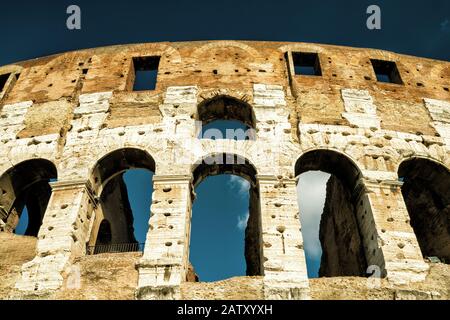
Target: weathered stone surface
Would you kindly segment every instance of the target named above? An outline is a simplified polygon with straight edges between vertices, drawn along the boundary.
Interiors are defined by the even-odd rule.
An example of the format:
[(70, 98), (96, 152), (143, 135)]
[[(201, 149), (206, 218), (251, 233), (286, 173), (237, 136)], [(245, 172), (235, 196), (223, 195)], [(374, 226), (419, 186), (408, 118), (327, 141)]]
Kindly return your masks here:
[(360, 90), (342, 89), (342, 97), (344, 101), (345, 112), (341, 115), (352, 125), (363, 128), (371, 128), (380, 129), (380, 121), (377, 115), (377, 111), (372, 99), (368, 91), (364, 90)]
[(319, 276), (333, 277), (334, 276), (364, 276), (367, 268), (366, 256), (365, 257), (358, 224), (355, 206), (352, 199), (350, 192), (334, 174), (329, 180), (327, 184), (327, 192), (325, 204), (320, 223), (320, 238), (322, 246), (322, 258), (319, 272)]
[(448, 275), (449, 269), (448, 265), (440, 264), (431, 264), (429, 273), (426, 279), (426, 281), (407, 285), (395, 285), (383, 279), (381, 281), (358, 277), (339, 277), (314, 279), (310, 280), (311, 295), (312, 299), (316, 300), (398, 300), (402, 299), (411, 300), (448, 300), (450, 297), (450, 283)]
[(11, 233), (1, 232), (0, 235), (0, 276), (2, 280), (0, 282), (0, 299), (7, 299), (11, 296), (14, 289), (15, 282), (20, 278), (21, 274), (20, 275), (21, 266), (34, 258), (36, 250), (36, 237), (17, 236)]
[(141, 253), (114, 253), (112, 254), (101, 254), (81, 257), (75, 260), (71, 269), (72, 273), (81, 275), (79, 283), (70, 278), (70, 274), (66, 276), (61, 290), (54, 295), (53, 299), (76, 300), (133, 300), (138, 279), (138, 273), (135, 267), (136, 262), (140, 259)]
[(262, 277), (236, 277), (227, 280), (208, 283), (203, 283), (199, 282), (195, 283), (191, 282), (186, 282), (181, 285), (181, 298), (187, 300), (264, 300), (263, 282)]
[(427, 97), (424, 101), (427, 108), (433, 121), (430, 125), (435, 128), (438, 133), (446, 142), (447, 148), (450, 144), (450, 102), (432, 99), (427, 99)]
[[(336, 298), (446, 298), (443, 288), (448, 288), (448, 265), (443, 265), (439, 272), (442, 285), (433, 279), (434, 265), (425, 261), (411, 217), (418, 208), (428, 207), (430, 196), (419, 196), (416, 205), (406, 206), (398, 170), (407, 159), (420, 158), (438, 164), (443, 171), (450, 169), (449, 102), (449, 62), (418, 58), (385, 51), (300, 43), (229, 41), (210, 41), (187, 43), (154, 43), (108, 47), (71, 52), (0, 67), (0, 74), (10, 74), (0, 97), (0, 230), (12, 232), (22, 209), (20, 192), (14, 181), (24, 161), (39, 163), (32, 171), (41, 172), (42, 158), (54, 165), (58, 175), (37, 237), (35, 258), (24, 259), (20, 277), (14, 264), (7, 282), (14, 297), (23, 298), (138, 298), (142, 299), (219, 298), (309, 299)], [(330, 196), (337, 203), (351, 198), (361, 243), (356, 245), (351, 236), (339, 238), (334, 245), (355, 248), (362, 245), (368, 267), (378, 267), (389, 290), (369, 291), (362, 287), (366, 278), (340, 278), (308, 280), (295, 183), (296, 160), (313, 150), (327, 150), (341, 155), (356, 167), (347, 178), (351, 183), (346, 197)], [(246, 176), (252, 184), (251, 215), (245, 244), (248, 274), (260, 277), (232, 279), (215, 286), (211, 284), (185, 282), (193, 276), (189, 271), (190, 224), (196, 184), (208, 174), (231, 173)], [(118, 226), (129, 225), (127, 201), (117, 177), (125, 170), (137, 167), (154, 171), (154, 190), (149, 227), (143, 256), (86, 257), (86, 245), (95, 245), (101, 223), (108, 214), (118, 208), (109, 218), (123, 217)], [(250, 140), (219, 139), (199, 139), (199, 126), (222, 118), (240, 120), (255, 131)], [(161, 56), (155, 90), (133, 91), (134, 72), (133, 57)], [(319, 58), (322, 76), (295, 75), (292, 52), (316, 52)], [(396, 62), (403, 84), (377, 82), (370, 58)], [(201, 160), (219, 154), (235, 155), (248, 161), (244, 166), (217, 166), (196, 173)], [(82, 277), (88, 278), (87, 284), (76, 292), (67, 292), (64, 287), (73, 266), (81, 266)], [(106, 261), (111, 264), (111, 270), (97, 270), (99, 281), (111, 294), (94, 290), (97, 274), (90, 276), (88, 268), (105, 268)], [(430, 232), (423, 238), (433, 247), (447, 239), (448, 231), (436, 237)], [(47, 182), (57, 176), (30, 175), (30, 185)], [(333, 160), (325, 157), (315, 169), (333, 171)], [(120, 273), (118, 292), (113, 291), (112, 269)], [(348, 213), (351, 207), (339, 206), (335, 212)], [(448, 190), (439, 192), (438, 200), (447, 199)], [(333, 287), (328, 295), (315, 286)], [(101, 206), (102, 194), (104, 190), (109, 203)], [(445, 225), (433, 218), (441, 231)], [(96, 294), (90, 295), (85, 291), (93, 289)], [(129, 271), (130, 283), (124, 279)], [(339, 293), (346, 286), (351, 289)]]

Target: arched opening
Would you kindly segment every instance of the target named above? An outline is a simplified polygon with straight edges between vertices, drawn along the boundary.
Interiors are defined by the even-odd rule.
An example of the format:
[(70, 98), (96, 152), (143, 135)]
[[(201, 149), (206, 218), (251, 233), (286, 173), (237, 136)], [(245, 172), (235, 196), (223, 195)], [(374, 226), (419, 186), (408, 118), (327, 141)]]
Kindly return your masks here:
[(133, 148), (125, 148), (114, 151), (100, 160), (95, 167), (91, 177), (95, 192), (99, 197), (95, 221), (88, 247), (88, 253), (123, 252), (142, 251), (145, 240), (150, 212), (151, 195), (153, 191), (152, 184), (152, 176), (155, 169), (155, 163), (153, 159), (147, 152)]
[(299, 203), (303, 237), (309, 277), (366, 276), (367, 265), (358, 212), (360, 205), (360, 197), (357, 184), (361, 174), (359, 170), (353, 162), (345, 156), (337, 152), (329, 150), (315, 150), (305, 154), (298, 159), (294, 170), (299, 181), (298, 186)]
[(403, 181), (402, 192), (410, 217), (411, 225), (415, 233), (424, 257), (437, 257), (441, 262), (450, 263), (450, 171), (444, 166), (433, 161), (421, 158), (413, 158), (405, 161), (399, 167), (398, 174), (400, 181)]
[(256, 125), (256, 119), (252, 107), (247, 103), (241, 100), (229, 96), (221, 95), (202, 102), (198, 107), (198, 121), (201, 122), (201, 128), (198, 132), (198, 137), (202, 139), (212, 139), (249, 140), (255, 140), (256, 135), (255, 131)]
[(193, 180), (196, 196), (193, 207), (190, 249), (190, 259), (201, 281), (216, 281), (238, 276), (256, 276), (262, 274), (261, 249), (261, 236), (259, 194), (256, 184), (256, 170), (252, 164), (239, 156), (226, 154), (215, 154), (203, 159), (193, 172)]
[[(53, 163), (47, 160), (41, 159), (35, 159), (22, 162), (12, 168), (3, 174), (0, 178), (0, 218), (4, 223), (2, 227), (4, 231), (30, 236), (37, 236), (51, 195), (51, 188), (49, 183), (57, 179), (57, 170)], [(20, 225), (19, 230), (18, 227), (22, 215), (24, 219)]]

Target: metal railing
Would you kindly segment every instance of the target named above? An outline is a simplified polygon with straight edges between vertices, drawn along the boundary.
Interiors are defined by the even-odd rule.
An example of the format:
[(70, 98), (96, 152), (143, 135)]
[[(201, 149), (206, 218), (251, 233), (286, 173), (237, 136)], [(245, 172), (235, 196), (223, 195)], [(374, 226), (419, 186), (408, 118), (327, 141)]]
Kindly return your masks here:
[(87, 246), (86, 250), (86, 254), (88, 255), (92, 255), (104, 253), (113, 253), (136, 252), (142, 252), (144, 249), (144, 243), (122, 243), (118, 244), (104, 244), (92, 246)]

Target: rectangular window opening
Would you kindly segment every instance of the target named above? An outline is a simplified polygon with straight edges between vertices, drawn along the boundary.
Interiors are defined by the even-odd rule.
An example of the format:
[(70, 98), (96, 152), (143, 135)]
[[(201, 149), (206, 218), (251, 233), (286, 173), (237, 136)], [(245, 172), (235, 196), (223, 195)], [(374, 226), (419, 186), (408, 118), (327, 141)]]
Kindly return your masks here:
[(133, 62), (135, 74), (135, 79), (133, 87), (133, 91), (138, 91), (155, 90), (157, 81), (157, 77), (160, 58), (159, 56), (150, 56), (146, 57), (137, 57), (133, 58)]
[(320, 63), (319, 57), (317, 53), (312, 53), (292, 52), (293, 62), (295, 71), (295, 75), (323, 76), (322, 75)]
[(5, 86), (11, 74), (9, 73), (1, 75), (0, 76), (0, 92), (3, 92), (5, 88)]
[(374, 59), (370, 59), (377, 78), (377, 81), (380, 82), (388, 83), (403, 84), (401, 77), (395, 62)]

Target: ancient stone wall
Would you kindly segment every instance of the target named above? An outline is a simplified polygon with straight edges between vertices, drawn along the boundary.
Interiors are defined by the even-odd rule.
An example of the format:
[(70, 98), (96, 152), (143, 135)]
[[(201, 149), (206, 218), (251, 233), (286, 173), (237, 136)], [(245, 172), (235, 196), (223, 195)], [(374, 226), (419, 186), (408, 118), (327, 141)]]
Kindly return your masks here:
[(350, 193), (344, 186), (340, 180), (333, 175), (327, 183), (327, 192), (325, 204), (321, 219), (320, 234), (320, 238), (322, 245), (322, 257), (319, 275), (328, 277), (339, 276), (364, 276), (366, 273), (367, 265), (357, 219), (355, 212), (355, 205)]
[[(411, 165), (402, 170), (404, 161), (419, 159), (432, 163), (447, 180), (450, 167), (450, 63), (376, 50), (301, 43), (213, 41), (209, 42), (154, 43), (108, 47), (70, 52), (0, 67), (0, 75), (7, 75), (7, 80), (0, 94), (0, 231), (11, 233), (16, 227), (26, 192), (41, 184), (50, 184), (51, 194), (38, 230), (35, 257), (22, 263), (21, 272), (7, 296), (23, 298), (51, 296), (88, 298), (86, 294), (69, 295), (66, 284), (75, 264), (90, 265), (86, 245), (95, 245), (101, 222), (106, 216), (102, 199), (110, 191), (116, 201), (124, 203), (121, 211), (128, 212), (125, 198), (118, 188), (108, 191), (108, 185), (129, 168), (144, 168), (154, 172), (151, 214), (143, 256), (117, 259), (117, 267), (136, 265), (136, 278), (123, 286), (140, 299), (178, 299), (184, 297), (202, 298), (202, 284), (188, 284), (190, 225), (196, 184), (209, 175), (231, 173), (245, 177), (252, 185), (252, 212), (246, 241), (249, 278), (247, 284), (254, 297), (269, 299), (303, 299), (325, 297), (316, 293), (316, 280), (308, 280), (297, 199), (296, 176), (309, 170), (322, 170), (337, 176), (347, 189), (359, 234), (358, 240), (368, 266), (377, 269), (391, 289), (415, 283), (426, 283), (430, 270), (428, 252), (447, 262), (448, 240), (449, 189), (441, 188), (431, 196), (425, 194), (412, 204), (407, 201), (412, 189), (424, 187)], [(255, 131), (251, 140), (199, 139), (199, 126), (221, 119), (237, 119)], [(159, 57), (156, 86), (153, 90), (133, 91), (136, 64), (146, 57)], [(429, 231), (433, 227), (415, 227), (416, 208), (425, 207), (432, 197), (435, 204), (429, 211), (440, 231), (438, 235)], [(299, 60), (293, 58), (303, 54), (312, 54), (320, 64), (320, 75), (299, 74)], [(399, 76), (386, 83), (379, 80), (374, 67), (380, 63), (395, 68)], [(231, 163), (205, 163), (216, 154), (233, 159)], [(226, 292), (241, 284), (244, 278), (219, 287)], [(42, 188), (29, 203), (44, 198)], [(340, 247), (353, 237), (342, 237), (336, 244)], [(35, 202), (36, 212), (43, 211), (43, 203)], [(448, 265), (443, 265), (444, 275), (448, 279)]]

